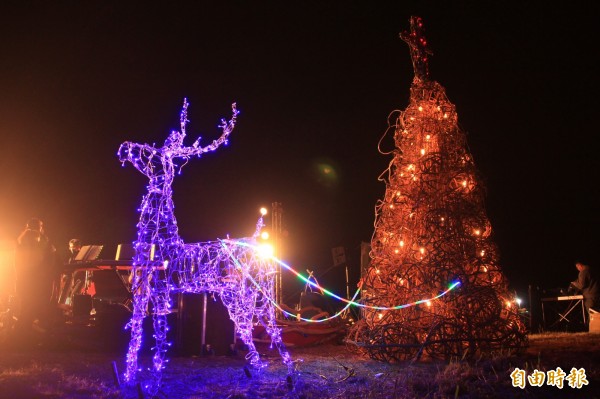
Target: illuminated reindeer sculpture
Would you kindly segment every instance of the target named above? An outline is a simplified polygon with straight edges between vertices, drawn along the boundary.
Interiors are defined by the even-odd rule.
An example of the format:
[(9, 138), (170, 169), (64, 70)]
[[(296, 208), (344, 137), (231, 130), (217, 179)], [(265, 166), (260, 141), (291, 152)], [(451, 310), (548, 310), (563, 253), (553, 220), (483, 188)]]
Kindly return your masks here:
[(125, 142), (119, 147), (118, 156), (123, 165), (127, 160), (150, 180), (141, 204), (132, 274), (133, 314), (127, 326), (132, 331), (126, 361), (125, 381), (131, 382), (138, 370), (138, 353), (141, 347), (143, 332), (143, 320), (149, 311), (152, 315), (155, 341), (152, 372), (155, 380), (155, 387), (160, 385), (161, 371), (165, 366), (166, 359), (168, 326), (166, 317), (170, 312), (171, 294), (181, 292), (197, 293), (205, 292), (218, 294), (222, 302), (226, 307), (241, 339), (248, 346), (247, 358), (254, 367), (264, 367), (252, 339), (252, 330), (255, 322), (262, 322), (270, 335), (272, 342), (278, 349), (284, 363), (292, 370), (292, 362), (282, 342), (279, 329), (275, 323), (274, 293), (275, 267), (272, 260), (259, 254), (256, 245), (256, 240), (263, 225), (262, 216), (259, 220), (253, 237), (236, 240), (226, 239), (203, 243), (185, 244), (178, 234), (172, 195), (172, 184), (176, 170), (181, 168), (191, 158), (212, 151), (225, 144), (234, 127), (238, 113), (235, 104), (232, 105), (233, 115), (230, 121), (221, 120), (221, 136), (205, 147), (199, 146), (200, 137), (192, 146), (184, 147), (188, 101), (184, 100), (180, 120), (181, 132), (172, 131), (160, 149), (150, 145)]

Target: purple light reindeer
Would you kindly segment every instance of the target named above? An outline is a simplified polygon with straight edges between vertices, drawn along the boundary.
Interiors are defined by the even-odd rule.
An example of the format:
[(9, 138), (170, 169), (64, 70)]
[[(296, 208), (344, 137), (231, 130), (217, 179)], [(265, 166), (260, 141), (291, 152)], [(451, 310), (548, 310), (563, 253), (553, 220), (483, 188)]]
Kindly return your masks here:
[(161, 371), (165, 366), (165, 355), (168, 347), (167, 336), (168, 326), (166, 317), (170, 312), (171, 294), (179, 292), (205, 292), (216, 293), (227, 308), (239, 336), (249, 349), (247, 358), (254, 367), (264, 367), (252, 339), (253, 324), (260, 321), (267, 329), (285, 364), (292, 370), (292, 361), (281, 340), (280, 329), (276, 326), (274, 296), (275, 265), (271, 259), (263, 257), (256, 250), (256, 238), (263, 225), (261, 216), (254, 237), (237, 240), (228, 239), (202, 243), (185, 244), (179, 235), (172, 196), (172, 185), (175, 174), (192, 157), (198, 157), (227, 143), (228, 136), (234, 128), (238, 113), (235, 102), (232, 106), (233, 115), (229, 121), (221, 120), (221, 136), (205, 147), (200, 146), (199, 139), (191, 146), (184, 146), (188, 101), (184, 100), (180, 120), (181, 132), (172, 131), (162, 147), (125, 142), (120, 147), (118, 153), (119, 159), (123, 164), (127, 161), (148, 178), (149, 182), (139, 210), (140, 214), (137, 239), (134, 243), (135, 253), (132, 271), (133, 315), (127, 327), (131, 328), (131, 336), (126, 361), (125, 381), (133, 381), (138, 370), (138, 354), (142, 344), (143, 320), (149, 311), (152, 315), (155, 341), (152, 370), (155, 390), (160, 385)]

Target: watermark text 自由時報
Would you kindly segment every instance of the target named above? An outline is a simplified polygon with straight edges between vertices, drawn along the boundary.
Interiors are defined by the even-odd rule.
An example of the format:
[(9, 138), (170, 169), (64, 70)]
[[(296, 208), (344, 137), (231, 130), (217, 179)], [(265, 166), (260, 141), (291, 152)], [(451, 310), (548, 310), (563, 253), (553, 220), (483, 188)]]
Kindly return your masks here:
[(510, 375), (513, 387), (524, 389), (528, 384), (533, 387), (540, 387), (544, 385), (553, 386), (559, 389), (563, 389), (566, 385), (571, 388), (580, 389), (585, 385), (589, 385), (584, 368), (578, 368), (573, 367), (568, 374), (559, 367), (555, 369), (546, 371), (546, 372), (535, 369), (529, 374), (524, 370), (516, 368), (512, 371)]

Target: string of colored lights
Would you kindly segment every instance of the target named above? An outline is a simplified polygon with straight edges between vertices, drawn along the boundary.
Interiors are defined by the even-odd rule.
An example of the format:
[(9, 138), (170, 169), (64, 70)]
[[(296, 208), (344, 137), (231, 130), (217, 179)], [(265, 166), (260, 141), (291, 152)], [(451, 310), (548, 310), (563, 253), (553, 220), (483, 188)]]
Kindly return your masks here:
[[(447, 289), (436, 295), (430, 298), (422, 299), (408, 303), (392, 306), (384, 306), (370, 305), (363, 303), (357, 302), (356, 299), (360, 291), (360, 286), (355, 292), (351, 299), (344, 298), (325, 288), (306, 277), (281, 260), (271, 255), (270, 259), (274, 261), (293, 274), (305, 283), (316, 289), (317, 289), (335, 299), (347, 304), (339, 311), (328, 317), (317, 319), (311, 319), (303, 318), (282, 308), (271, 296), (266, 293), (268, 299), (281, 311), (285, 314), (298, 320), (313, 323), (322, 323), (336, 318), (340, 316), (351, 306), (362, 308), (386, 311), (402, 309), (433, 301), (446, 295), (460, 285), (459, 281), (452, 282)], [(225, 243), (246, 246), (254, 246), (247, 242), (232, 240), (220, 240), (227, 251)], [(246, 276), (252, 280), (257, 289), (262, 290), (262, 286), (253, 280), (252, 276)], [(261, 253), (260, 247), (255, 246), (254, 250)], [(234, 262), (237, 262), (233, 256)]]

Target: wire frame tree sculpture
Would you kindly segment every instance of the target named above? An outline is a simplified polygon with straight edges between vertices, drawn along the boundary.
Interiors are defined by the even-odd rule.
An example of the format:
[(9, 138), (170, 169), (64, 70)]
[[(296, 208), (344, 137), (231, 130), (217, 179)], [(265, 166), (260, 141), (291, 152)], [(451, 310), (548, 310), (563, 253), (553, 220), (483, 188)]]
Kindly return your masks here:
[[(411, 17), (411, 31), (402, 33), (401, 38), (409, 44), (415, 75), (410, 92), (410, 103), (404, 111), (395, 111), (390, 115), (388, 132), (393, 131), (395, 146), (391, 163), (378, 179), (386, 184), (385, 198), (376, 204), (375, 228), (371, 243), (370, 265), (362, 277), (363, 303), (377, 308), (364, 308), (361, 318), (350, 331), (348, 338), (372, 358), (385, 361), (398, 361), (419, 357), (424, 354), (438, 358), (473, 356), (507, 347), (520, 348), (525, 344), (525, 327), (518, 315), (518, 308), (508, 290), (508, 284), (498, 264), (499, 256), (492, 239), (492, 229), (484, 208), (484, 188), (467, 145), (466, 135), (459, 127), (455, 106), (449, 101), (442, 86), (429, 78), (428, 63), (429, 50), (423, 32), (422, 19)], [(434, 296), (453, 282), (460, 282), (459, 288), (435, 301), (420, 301)], [(391, 306), (400, 309), (382, 310)], [(404, 307), (398, 304), (416, 304)]]

